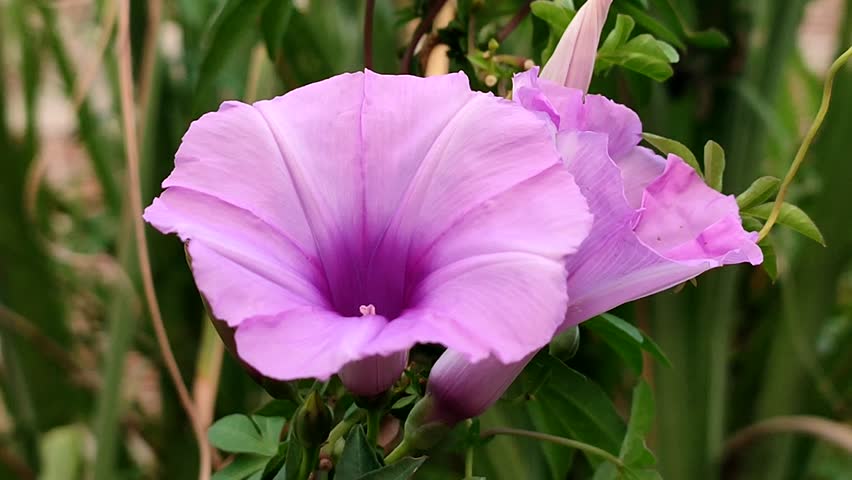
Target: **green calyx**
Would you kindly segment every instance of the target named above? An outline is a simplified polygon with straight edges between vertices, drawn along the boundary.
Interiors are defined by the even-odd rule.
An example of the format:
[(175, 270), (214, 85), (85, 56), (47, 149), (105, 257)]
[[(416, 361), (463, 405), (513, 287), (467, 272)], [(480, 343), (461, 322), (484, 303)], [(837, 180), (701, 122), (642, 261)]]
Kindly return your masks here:
[(294, 424), (296, 436), (302, 445), (307, 448), (312, 448), (319, 447), (326, 439), (331, 431), (333, 418), (332, 413), (321, 397), (316, 391), (312, 391), (307, 397), (299, 409), (294, 420)]

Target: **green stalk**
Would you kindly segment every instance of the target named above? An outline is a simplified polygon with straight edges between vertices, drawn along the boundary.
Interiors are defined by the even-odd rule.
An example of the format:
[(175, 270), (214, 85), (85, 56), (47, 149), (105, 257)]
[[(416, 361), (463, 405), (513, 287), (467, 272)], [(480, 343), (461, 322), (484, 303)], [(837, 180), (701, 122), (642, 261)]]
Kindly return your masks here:
[[(121, 393), (124, 376), (125, 358), (132, 345), (138, 319), (133, 310), (132, 292), (116, 290), (109, 310), (108, 343), (109, 347), (104, 359), (103, 385), (97, 397), (94, 431), (97, 442), (97, 451), (94, 467), (94, 480), (110, 480), (116, 477), (115, 466), (118, 445), (124, 444), (119, 439), (119, 424), (121, 416)], [(127, 211), (121, 226), (118, 251), (119, 261), (132, 278), (136, 278), (134, 255), (134, 245), (132, 233), (132, 224), (127, 217), (133, 213)]]
[(835, 77), (840, 70), (852, 56), (852, 45), (834, 61), (826, 77), (821, 103), (818, 112), (802, 142), (792, 163), (781, 185), (772, 210), (764, 226), (759, 233), (759, 240), (765, 238), (769, 233), (777, 220), (787, 192), (804, 160), (818, 132), (824, 121), (829, 109)]
[(493, 428), (482, 432), (481, 438), (484, 439), (499, 435), (506, 435), (524, 437), (547, 442), (579, 450), (587, 454), (601, 458), (613, 464), (620, 470), (624, 468), (624, 465), (620, 459), (607, 451), (589, 444), (566, 438), (547, 434), (539, 432), (508, 428)]
[(0, 384), (3, 390), (4, 397), (15, 424), (15, 435), (23, 447), (24, 458), (30, 468), (37, 469), (40, 464), (39, 443), (39, 436), (36, 413), (33, 407), (33, 400), (24, 377), (24, 372), (21, 366), (16, 346), (11, 342), (9, 336), (0, 336), (0, 348), (5, 369), (5, 377)]

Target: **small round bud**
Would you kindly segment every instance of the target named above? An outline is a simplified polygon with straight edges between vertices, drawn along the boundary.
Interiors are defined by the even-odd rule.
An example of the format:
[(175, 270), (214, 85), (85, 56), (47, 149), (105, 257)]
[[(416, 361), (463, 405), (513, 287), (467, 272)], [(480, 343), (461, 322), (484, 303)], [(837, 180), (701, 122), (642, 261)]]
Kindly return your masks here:
[(580, 331), (578, 326), (575, 326), (561, 333), (554, 337), (549, 346), (550, 353), (555, 357), (564, 361), (573, 357), (578, 351), (580, 343)]
[(526, 59), (523, 64), (523, 68), (526, 70), (529, 70), (535, 67), (535, 62), (531, 59)]
[(490, 74), (485, 77), (484, 82), (486, 86), (491, 87), (495, 86), (497, 84), (498, 80), (496, 76), (492, 74)]
[(296, 436), (304, 447), (311, 448), (320, 446), (327, 438), (332, 426), (332, 413), (325, 404), (320, 396), (316, 391), (312, 391), (301, 406), (296, 414), (294, 422)]

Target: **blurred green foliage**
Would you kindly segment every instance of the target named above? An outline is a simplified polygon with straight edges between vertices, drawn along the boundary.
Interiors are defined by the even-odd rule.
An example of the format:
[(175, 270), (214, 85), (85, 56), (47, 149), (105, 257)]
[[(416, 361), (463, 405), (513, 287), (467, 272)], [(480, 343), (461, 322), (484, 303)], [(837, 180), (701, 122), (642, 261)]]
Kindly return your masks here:
[[(143, 303), (129, 221), (142, 212), (129, 211), (119, 116), (112, 1), (0, 0), (0, 354), (0, 478), (196, 478), (197, 450), (188, 423), (163, 367)], [(847, 478), (852, 470), (850, 455), (807, 437), (780, 434), (723, 457), (726, 438), (744, 426), (778, 415), (809, 414), (848, 423), (852, 413), (852, 234), (849, 213), (852, 164), (849, 160), (852, 68), (838, 76), (831, 112), (788, 199), (793, 204), (782, 222), (827, 246), (778, 228), (764, 248), (777, 256), (777, 271), (743, 268), (708, 273), (691, 286), (631, 304), (582, 325), (579, 352), (566, 363), (542, 354), (516, 383), (507, 398), (481, 418), (481, 429), (504, 426), (548, 432), (591, 443), (637, 467), (637, 479), (653, 464), (644, 442), (654, 450), (659, 473), (670, 479), (740, 478), (807, 479)], [(852, 41), (852, 3), (796, 0), (614, 0), (592, 88), (639, 111), (646, 130), (677, 140), (646, 137), (658, 149), (706, 153), (693, 165), (724, 193), (742, 194), (756, 177), (765, 176), (738, 198), (754, 222), (762, 218), (784, 172), (821, 95), (821, 70), (812, 70), (805, 61), (818, 48), (795, 42), (814, 33), (813, 26), (802, 29), (806, 5), (839, 20), (830, 44), (839, 51)], [(172, 167), (173, 154), (190, 121), (229, 98), (267, 98), (338, 73), (363, 69), (364, 1), (214, 0), (131, 1), (131, 37), (141, 136), (143, 192), (148, 202)], [(513, 32), (502, 30), (528, 2), (520, 0), (459, 0), (456, 18), (424, 43), (424, 49), (439, 41), (450, 45), (451, 70), (465, 70), (475, 88), (507, 95), (511, 77), (530, 59), (541, 65), (581, 2), (537, 0)], [(216, 395), (215, 418), (225, 417), (210, 433), (210, 442), (224, 452), (243, 453), (215, 478), (270, 478), (273, 460), (282, 479), (300, 463), (295, 450), (277, 446), (283, 420), (294, 412), (277, 403), (250, 417), (269, 397), (226, 354)], [(464, 426), (419, 469), (416, 478), (462, 478), (465, 446), (475, 449), (475, 471), (489, 479), (615, 478), (610, 465), (561, 447), (509, 436), (479, 444)], [(206, 316), (185, 263), (183, 248), (176, 239), (152, 234), (148, 240), (166, 327), (185, 381), (193, 383)], [(376, 1), (371, 68), (381, 73), (398, 73), (413, 27), (438, 1)], [(415, 383), (399, 394), (392, 411), (403, 415), (422, 392)], [(409, 71), (422, 75), (424, 55), (417, 51)], [(85, 97), (76, 97), (90, 74), (96, 79)], [(346, 458), (357, 456), (355, 442), (347, 443)], [(335, 417), (342, 418), (349, 405), (336, 405)], [(103, 55), (96, 47), (101, 36), (107, 41)]]

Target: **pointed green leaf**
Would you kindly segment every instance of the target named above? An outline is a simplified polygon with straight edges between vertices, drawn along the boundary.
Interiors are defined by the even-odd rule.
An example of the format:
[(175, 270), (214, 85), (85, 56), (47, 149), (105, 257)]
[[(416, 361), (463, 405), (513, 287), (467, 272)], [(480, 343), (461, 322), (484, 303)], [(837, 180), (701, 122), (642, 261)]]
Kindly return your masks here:
[(636, 374), (642, 373), (643, 362), (641, 345), (643, 341), (641, 333), (633, 326), (623, 320), (611, 315), (604, 314), (589, 320), (581, 324), (586, 328), (592, 331), (612, 348)]
[(293, 5), (292, 0), (269, 0), (268, 4), (264, 9), (261, 15), (261, 27), (268, 54), (271, 61), (275, 62), (279, 51), (283, 46), (285, 34), (293, 11)]
[(777, 280), (778, 273), (777, 268), (777, 256), (773, 244), (769, 238), (766, 238), (758, 244), (763, 254), (764, 259), (762, 265), (762, 267), (773, 283)]
[(765, 176), (757, 179), (742, 193), (736, 197), (737, 203), (740, 209), (743, 210), (756, 206), (770, 199), (778, 190), (781, 180), (775, 177), (769, 176)]
[(286, 443), (287, 449), (283, 464), (281, 468), (272, 480), (302, 480), (298, 478), (303, 453), (303, 449), (299, 443), (295, 440), (295, 429), (290, 429)]
[[(597, 384), (543, 351), (532, 359), (526, 370), (550, 370), (549, 380), (526, 404), (537, 429), (544, 432), (573, 439), (594, 445), (615, 454), (618, 450), (624, 434), (624, 423), (609, 398)], [(585, 456), (593, 466), (597, 466), (601, 461), (599, 457)]]
[(266, 404), (254, 413), (254, 415), (259, 416), (290, 418), (293, 414), (298, 406), (294, 401), (275, 399)]
[(280, 441), (280, 436), (286, 422), (286, 418), (273, 416), (252, 415), (252, 419), (257, 426), (265, 442), (269, 444), (277, 446)]
[(628, 2), (616, 2), (613, 8), (617, 11), (628, 15), (634, 19), (636, 23), (659, 39), (663, 40), (681, 50), (685, 49), (686, 45), (678, 35), (665, 25), (638, 7)]
[[(777, 223), (788, 227), (825, 246), (824, 237), (818, 228), (809, 216), (803, 211), (794, 205), (785, 202), (782, 205), (777, 221)], [(773, 208), (774, 203), (767, 203), (745, 210), (743, 213), (765, 220), (768, 218)]]
[(596, 69), (604, 70), (614, 65), (618, 65), (646, 76), (656, 81), (664, 81), (673, 75), (673, 70), (670, 64), (670, 56), (671, 52), (663, 49), (657, 39), (648, 34), (642, 34), (632, 39), (616, 50), (599, 52), (596, 62)]
[(714, 49), (719, 48), (723, 48), (729, 45), (730, 41), (726, 35), (717, 29), (713, 28), (710, 28), (705, 30), (696, 32), (692, 31), (687, 31), (686, 34), (690, 44), (703, 48)]
[(673, 154), (679, 157), (696, 171), (699, 175), (703, 177), (702, 171), (694, 154), (684, 145), (680, 142), (650, 133), (642, 133), (643, 139), (653, 146), (658, 150), (664, 154)]
[(670, 361), (655, 343), (637, 328), (624, 320), (613, 315), (606, 313), (582, 323), (585, 328), (592, 330), (621, 356), (635, 372), (642, 373), (642, 350), (646, 351), (663, 364), (670, 367)]
[(370, 472), (358, 478), (358, 480), (409, 480), (425, 461), (427, 457), (417, 457), (419, 458), (406, 457), (397, 462)]
[(264, 466), (269, 459), (266, 457), (254, 455), (239, 455), (229, 465), (218, 471), (212, 476), (211, 480), (243, 480), (257, 473), (262, 475)]
[(669, 63), (678, 63), (680, 59), (679, 53), (677, 51), (673, 46), (668, 43), (661, 40), (656, 40), (658, 48), (663, 52)]
[(532, 14), (545, 21), (558, 36), (561, 36), (570, 23), (574, 16), (576, 11), (571, 1), (561, 0), (554, 1), (546, 0), (535, 0), (530, 5)]
[(239, 414), (233, 414), (222, 418), (213, 424), (208, 431), (208, 439), (212, 445), (221, 450), (236, 453), (253, 453), (265, 456), (274, 456), (277, 452), (278, 442), (265, 438), (252, 419), (245, 415)]
[(269, 0), (228, 0), (222, 8), (209, 31), (208, 35), (205, 39), (204, 52), (199, 69), (196, 91), (206, 91), (218, 77), (222, 68), (241, 43), (240, 40), (247, 35), (256, 35), (257, 29), (253, 26), (258, 20), (260, 14)]
[(645, 381), (641, 380), (634, 390), (630, 416), (624, 441), (622, 445), (620, 456), (625, 464), (631, 467), (646, 467), (653, 466), (656, 462), (653, 456), (645, 444), (645, 438), (652, 428), (655, 414), (655, 408), (652, 390)]
[(629, 16), (619, 14), (617, 17), (615, 26), (611, 32), (608, 35), (600, 47), (599, 52), (615, 51), (628, 41), (636, 22)]
[(704, 157), (705, 179), (707, 185), (716, 190), (721, 192), (723, 184), (723, 176), (725, 168), (725, 153), (722, 147), (714, 141), (710, 140), (704, 145)]
[(377, 469), (381, 466), (374, 450), (369, 444), (367, 440), (362, 426), (357, 424), (349, 433), (339, 462), (336, 468), (335, 480), (357, 480), (367, 473)]

